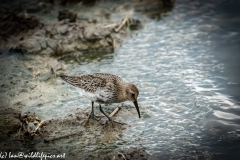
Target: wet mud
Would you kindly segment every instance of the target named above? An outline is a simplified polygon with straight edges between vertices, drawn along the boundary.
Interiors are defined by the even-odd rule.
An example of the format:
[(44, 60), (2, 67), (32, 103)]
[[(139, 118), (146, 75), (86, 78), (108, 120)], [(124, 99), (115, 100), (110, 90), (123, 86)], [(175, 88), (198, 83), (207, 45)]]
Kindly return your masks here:
[[(65, 153), (66, 155), (66, 159), (81, 157), (81, 159), (101, 159), (105, 160), (116, 159), (147, 159), (149, 155), (144, 148), (138, 148), (130, 147), (126, 149), (120, 149), (115, 146), (115, 149), (106, 149), (99, 152), (88, 152), (85, 150), (87, 145), (91, 146), (108, 143), (112, 143), (120, 139), (125, 129), (130, 126), (126, 124), (125, 125), (114, 123), (114, 128), (111, 124), (103, 115), (99, 121), (90, 119), (88, 119), (88, 113), (83, 109), (77, 108), (75, 112), (59, 119), (44, 120), (44, 118), (38, 116), (34, 113), (29, 112), (22, 114), (18, 111), (13, 109), (6, 109), (1, 111), (0, 116), (1, 120), (0, 129), (1, 132), (0, 137), (1, 142), (0, 148), (3, 153), (8, 152), (15, 154), (22, 152), (28, 153), (33, 152), (43, 152), (47, 154), (52, 153), (58, 154)], [(54, 146), (59, 146), (58, 150), (54, 150)], [(74, 140), (77, 145), (70, 145)]]
[[(172, 1), (160, 1), (152, 0), (150, 4), (148, 1), (137, 1), (118, 3), (106, 2), (106, 4), (96, 1), (58, 1), (38, 0), (28, 1), (23, 0), (21, 1), (4, 1), (0, 2), (1, 11), (0, 20), (0, 93), (1, 106), (0, 119), (0, 152), (23, 153), (38, 152), (60, 154), (66, 153), (65, 159), (75, 159), (81, 157), (81, 159), (101, 159), (105, 160), (116, 159), (148, 159), (149, 155), (141, 145), (132, 145), (132, 142), (122, 141), (122, 136), (131, 128), (131, 124), (125, 125), (114, 123), (114, 128), (104, 116), (99, 121), (93, 120), (88, 120), (89, 106), (82, 108), (76, 108), (76, 110), (69, 110), (68, 114), (60, 113), (56, 116), (51, 114), (51, 111), (45, 111), (45, 107), (61, 108), (65, 101), (70, 101), (78, 98), (72, 93), (68, 91), (63, 83), (58, 76), (71, 70), (73, 57), (78, 64), (85, 64), (87, 59), (93, 61), (97, 60), (102, 56), (113, 53), (117, 47), (121, 47), (125, 37), (135, 34), (144, 27), (144, 19), (137, 19), (131, 15), (136, 10), (144, 16), (155, 18), (160, 15), (164, 8), (172, 9), (173, 5)], [(113, 119), (120, 122), (126, 123), (137, 118), (135, 109), (125, 105), (118, 114)], [(143, 108), (140, 108), (143, 118), (149, 118), (151, 113), (147, 113)], [(109, 114), (114, 110), (110, 107), (105, 107), (106, 112)], [(129, 144), (128, 147), (122, 147), (123, 142)], [(92, 57), (92, 52), (97, 55)], [(102, 116), (97, 110), (97, 115)], [(110, 5), (113, 9), (107, 9)], [(66, 60), (70, 56), (71, 61)]]

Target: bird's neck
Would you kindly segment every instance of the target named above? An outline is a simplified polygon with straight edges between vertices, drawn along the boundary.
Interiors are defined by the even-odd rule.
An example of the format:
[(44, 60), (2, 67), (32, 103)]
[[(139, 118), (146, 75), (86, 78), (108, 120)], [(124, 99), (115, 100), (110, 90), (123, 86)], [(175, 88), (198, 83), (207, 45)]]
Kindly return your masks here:
[(119, 102), (123, 102), (128, 100), (127, 97), (127, 90), (129, 86), (129, 83), (124, 83), (124, 82), (120, 85), (123, 86), (119, 88), (121, 88), (119, 91), (119, 93), (118, 98)]

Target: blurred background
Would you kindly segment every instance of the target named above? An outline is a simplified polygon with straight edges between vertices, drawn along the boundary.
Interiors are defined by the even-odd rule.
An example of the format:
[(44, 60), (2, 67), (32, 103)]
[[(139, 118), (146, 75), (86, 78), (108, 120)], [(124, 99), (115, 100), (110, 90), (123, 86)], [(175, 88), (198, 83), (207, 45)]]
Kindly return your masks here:
[[(66, 159), (80, 158), (87, 159), (114, 159), (163, 159), (238, 159), (238, 152), (240, 148), (240, 71), (240, 35), (240, 2), (236, 0), (134, 0), (130, 1), (96, 0), (15, 0), (11, 1), (0, 0), (0, 11), (0, 69), (1, 73), (0, 80), (1, 140), (0, 151), (7, 152), (18, 152), (19, 145), (24, 152), (35, 151), (49, 152), (53, 154), (66, 153)], [(66, 119), (77, 121), (78, 116), (74, 115), (80, 109), (79, 115), (91, 110), (89, 100), (78, 94), (77, 89), (66, 84), (57, 77), (62, 74), (69, 75), (81, 75), (96, 72), (102, 72), (111, 73), (119, 76), (125, 81), (135, 84), (140, 92), (138, 99), (141, 113), (143, 118), (138, 119), (137, 113), (131, 103), (125, 103), (115, 118), (130, 125), (116, 130), (107, 129), (97, 124), (86, 128), (79, 124), (65, 124)], [(49, 133), (56, 135), (63, 131), (80, 130), (82, 134), (48, 143), (39, 138), (24, 143), (15, 136), (20, 125), (18, 115), (23, 116), (26, 112), (31, 112), (47, 121), (55, 119), (57, 124), (64, 122), (65, 126), (61, 125), (60, 130)], [(118, 105), (113, 104), (105, 107), (106, 111), (110, 114)]]

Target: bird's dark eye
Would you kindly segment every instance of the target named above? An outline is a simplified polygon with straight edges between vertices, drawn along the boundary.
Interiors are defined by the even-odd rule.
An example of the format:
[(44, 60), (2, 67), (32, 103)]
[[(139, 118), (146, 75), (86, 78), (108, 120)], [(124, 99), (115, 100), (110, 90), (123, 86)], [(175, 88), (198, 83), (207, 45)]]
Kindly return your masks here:
[(132, 97), (135, 97), (135, 94), (132, 93)]

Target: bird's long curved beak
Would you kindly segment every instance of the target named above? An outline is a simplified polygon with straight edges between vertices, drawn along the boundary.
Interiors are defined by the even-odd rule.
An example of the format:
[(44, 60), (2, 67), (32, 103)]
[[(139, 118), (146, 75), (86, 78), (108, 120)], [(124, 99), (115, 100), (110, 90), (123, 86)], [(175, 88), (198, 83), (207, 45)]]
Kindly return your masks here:
[(139, 118), (141, 118), (139, 109), (138, 105), (137, 100), (133, 102), (135, 106), (139, 116)]

